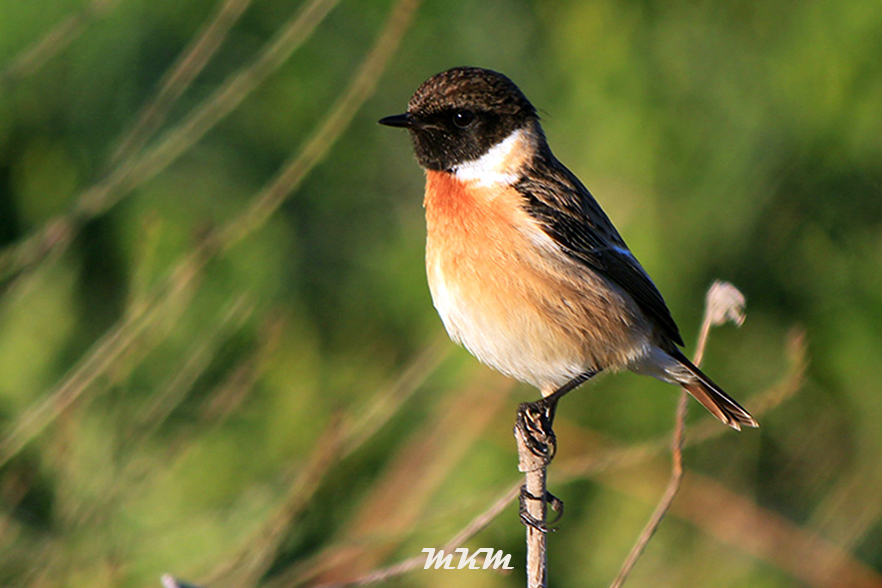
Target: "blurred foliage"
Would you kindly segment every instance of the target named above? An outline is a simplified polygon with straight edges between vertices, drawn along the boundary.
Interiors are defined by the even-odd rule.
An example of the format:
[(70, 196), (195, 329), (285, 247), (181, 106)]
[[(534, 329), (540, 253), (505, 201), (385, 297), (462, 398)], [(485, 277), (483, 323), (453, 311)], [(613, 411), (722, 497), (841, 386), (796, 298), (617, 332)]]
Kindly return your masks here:
[[(217, 240), (241, 219), (308, 140), (355, 77), (397, 3), (252, 0), (60, 0), (45, 2), (0, 1), (0, 584), (12, 586), (157, 586), (163, 572), (209, 586), (301, 586), (352, 578), (443, 544), (519, 480), (511, 428), (516, 404), (537, 394), (487, 370), (446, 340), (431, 305), (423, 274), (422, 178), (404, 135), (375, 125), (379, 117), (401, 111), (420, 81), (450, 66), (469, 64), (500, 70), (514, 79), (539, 108), (554, 151), (594, 192), (659, 285), (690, 343), (698, 327), (705, 288), (717, 277), (735, 283), (749, 298), (744, 327), (713, 332), (705, 366), (731, 393), (753, 409), (799, 379), (798, 344), (788, 343), (796, 326), (807, 333), (810, 364), (805, 383), (762, 413), (760, 430), (733, 434), (693, 409), (694, 441), (687, 450), (685, 488), (628, 583), (632, 586), (882, 586), (881, 405), (877, 375), (882, 338), (882, 4), (872, 1), (663, 2), (628, 0), (423, 0), (414, 14), (377, 87), (328, 151), (271, 215), (237, 240)], [(551, 469), (551, 488), (568, 506), (560, 531), (550, 537), (550, 576), (557, 587), (608, 585), (663, 490), (676, 393), (656, 381), (625, 374), (601, 378), (564, 401), (559, 412), (560, 456)], [(119, 189), (106, 205), (90, 206), (89, 190), (131, 165), (207, 104), (226, 81), (251, 64), (306, 5), (324, 9), (295, 52), (178, 158)], [(143, 149), (114, 155), (183, 54), (223, 6), (240, 8), (204, 68), (182, 90)], [(400, 586), (522, 586), (523, 535), (513, 503), (466, 545), (512, 552), (515, 573), (415, 571), (388, 582)]]

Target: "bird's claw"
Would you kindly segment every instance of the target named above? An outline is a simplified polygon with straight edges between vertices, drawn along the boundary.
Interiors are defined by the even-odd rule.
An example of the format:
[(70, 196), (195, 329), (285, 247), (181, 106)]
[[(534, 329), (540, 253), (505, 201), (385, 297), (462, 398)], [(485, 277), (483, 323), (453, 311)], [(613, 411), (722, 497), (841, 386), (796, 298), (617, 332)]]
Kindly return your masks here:
[(556, 437), (552, 428), (556, 403), (548, 402), (544, 399), (530, 403), (521, 403), (518, 408), (516, 428), (521, 432), (525, 444), (532, 454), (539, 458), (547, 465), (551, 462), (556, 451)]
[(545, 492), (545, 500), (547, 504), (556, 514), (555, 518), (550, 521), (543, 521), (529, 513), (526, 504), (526, 500), (541, 500), (541, 498), (533, 495), (527, 490), (526, 486), (522, 486), (520, 491), (519, 500), (519, 516), (522, 523), (526, 526), (531, 527), (541, 532), (546, 533), (557, 529), (549, 526), (558, 522), (563, 514), (563, 501), (549, 492)]

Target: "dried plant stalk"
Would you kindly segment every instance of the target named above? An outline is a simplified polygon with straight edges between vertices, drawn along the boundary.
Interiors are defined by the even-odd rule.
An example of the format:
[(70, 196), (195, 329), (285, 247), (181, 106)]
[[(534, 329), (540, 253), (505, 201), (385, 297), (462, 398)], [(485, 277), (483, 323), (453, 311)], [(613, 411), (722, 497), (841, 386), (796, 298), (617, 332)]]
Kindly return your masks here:
[(523, 487), (522, 506), (530, 518), (539, 524), (526, 524), (527, 559), (526, 566), (528, 588), (543, 588), (547, 586), (547, 497), (547, 462), (530, 450), (526, 443), (525, 432), (519, 427), (515, 427), (515, 433), (519, 457), (519, 470), (525, 474), (525, 483)]
[[(650, 519), (632, 548), (610, 588), (620, 588), (624, 583), (637, 562), (671, 506), (680, 488), (683, 475), (682, 453), (685, 431), (685, 421), (688, 405), (687, 395), (684, 389), (680, 394), (676, 413), (675, 426), (672, 444), (672, 471), (665, 491)], [(736, 287), (727, 282), (715, 281), (707, 292), (703, 319), (696, 350), (693, 362), (699, 367), (702, 361), (710, 329), (730, 321), (739, 326), (744, 322), (745, 297)]]

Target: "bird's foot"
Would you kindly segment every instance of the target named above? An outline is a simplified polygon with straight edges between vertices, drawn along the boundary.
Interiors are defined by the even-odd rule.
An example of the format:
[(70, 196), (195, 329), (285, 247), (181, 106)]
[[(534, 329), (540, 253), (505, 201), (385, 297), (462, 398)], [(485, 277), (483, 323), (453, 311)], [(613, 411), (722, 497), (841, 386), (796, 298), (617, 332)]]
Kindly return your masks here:
[(530, 514), (527, 504), (527, 500), (532, 500), (537, 501), (542, 499), (529, 493), (525, 485), (521, 487), (519, 498), (519, 516), (522, 523), (526, 526), (531, 527), (541, 532), (546, 533), (557, 529), (549, 526), (559, 521), (563, 514), (563, 502), (558, 498), (549, 492), (545, 492), (545, 500), (547, 504), (556, 514), (555, 518), (550, 521), (544, 521)]
[(556, 400), (544, 399), (529, 403), (521, 403), (518, 408), (515, 433), (522, 441), (531, 454), (537, 458), (543, 466), (547, 466), (553, 459), (556, 449), (556, 437), (552, 428), (556, 404)]

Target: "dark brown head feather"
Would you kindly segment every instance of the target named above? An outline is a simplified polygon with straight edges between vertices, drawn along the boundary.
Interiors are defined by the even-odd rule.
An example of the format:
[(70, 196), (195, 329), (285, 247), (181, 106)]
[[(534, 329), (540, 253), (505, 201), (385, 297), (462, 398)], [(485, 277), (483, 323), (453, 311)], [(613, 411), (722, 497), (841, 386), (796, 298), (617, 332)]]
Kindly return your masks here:
[(507, 77), (494, 71), (472, 67), (459, 67), (445, 71), (430, 78), (419, 87), (409, 102), (406, 116), (384, 118), (384, 125), (405, 126), (410, 130), (417, 159), (424, 168), (437, 171), (454, 169), (458, 164), (477, 159), (513, 132), (529, 125), (534, 125), (537, 133), (541, 134), (535, 108), (513, 82)]
[(429, 115), (453, 109), (473, 109), (483, 111), (492, 111), (500, 115), (510, 116), (525, 120), (536, 116), (535, 108), (516, 85), (506, 76), (495, 71), (474, 67), (457, 67), (440, 73), (426, 80), (416, 91), (408, 103), (408, 112), (415, 115)]

